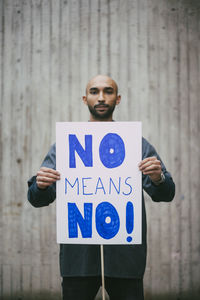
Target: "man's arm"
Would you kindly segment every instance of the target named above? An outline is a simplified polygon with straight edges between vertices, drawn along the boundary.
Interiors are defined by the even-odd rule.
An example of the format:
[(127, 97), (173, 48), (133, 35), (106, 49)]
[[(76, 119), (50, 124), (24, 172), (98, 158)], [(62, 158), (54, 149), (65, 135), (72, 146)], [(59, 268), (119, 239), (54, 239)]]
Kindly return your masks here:
[(29, 189), (28, 190), (28, 199), (31, 204), (35, 207), (39, 207), (46, 206), (53, 202), (55, 200), (56, 196), (56, 181), (60, 179), (60, 175), (58, 171), (55, 170), (56, 166), (56, 153), (55, 144), (54, 144), (45, 158), (40, 169), (37, 173), (37, 175), (32, 177), (28, 182)]
[[(166, 169), (166, 168), (153, 146), (148, 143), (144, 138), (143, 140), (142, 148), (143, 155), (143, 159), (141, 163), (140, 162), (139, 167), (143, 174), (142, 176), (143, 182), (143, 188), (149, 195), (152, 199), (154, 201), (158, 202), (162, 201), (166, 201), (166, 202), (170, 201), (174, 198), (175, 192), (175, 185), (170, 174)], [(161, 179), (161, 173), (163, 173), (164, 177), (165, 178), (163, 182), (159, 184), (158, 183)]]

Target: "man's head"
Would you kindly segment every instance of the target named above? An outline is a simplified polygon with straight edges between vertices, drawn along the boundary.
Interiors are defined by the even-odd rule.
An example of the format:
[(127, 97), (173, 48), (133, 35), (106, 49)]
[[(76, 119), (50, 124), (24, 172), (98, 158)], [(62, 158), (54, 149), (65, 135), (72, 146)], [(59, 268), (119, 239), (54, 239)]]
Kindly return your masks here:
[(121, 97), (118, 93), (118, 87), (115, 81), (111, 78), (107, 76), (103, 75), (98, 75), (94, 77), (88, 82), (86, 89), (86, 96), (83, 96), (83, 100), (86, 105), (88, 106), (90, 113), (90, 121), (112, 121), (112, 117), (115, 106), (119, 104), (121, 99)]

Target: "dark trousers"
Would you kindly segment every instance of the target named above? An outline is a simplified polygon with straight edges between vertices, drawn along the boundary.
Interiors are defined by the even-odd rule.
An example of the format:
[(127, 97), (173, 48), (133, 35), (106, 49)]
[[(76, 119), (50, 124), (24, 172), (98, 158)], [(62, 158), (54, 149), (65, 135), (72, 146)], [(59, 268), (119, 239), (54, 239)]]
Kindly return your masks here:
[[(101, 285), (101, 277), (63, 277), (62, 286), (63, 296), (63, 300), (94, 300), (95, 297)], [(143, 279), (129, 279), (113, 278), (105, 277), (105, 286), (106, 290), (109, 294), (110, 300), (144, 300), (143, 289)]]

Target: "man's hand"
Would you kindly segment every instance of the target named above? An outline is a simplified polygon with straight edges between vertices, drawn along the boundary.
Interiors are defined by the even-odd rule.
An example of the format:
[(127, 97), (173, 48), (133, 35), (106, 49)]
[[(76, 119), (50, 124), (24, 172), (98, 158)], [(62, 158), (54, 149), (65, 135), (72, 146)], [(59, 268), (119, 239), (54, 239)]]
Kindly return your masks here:
[(139, 166), (140, 172), (141, 170), (144, 175), (149, 175), (149, 176), (153, 182), (156, 182), (160, 180), (161, 178), (161, 173), (162, 171), (161, 166), (161, 162), (155, 157), (149, 157), (147, 158), (146, 158), (140, 162)]
[(60, 179), (60, 173), (57, 171), (53, 169), (44, 167), (41, 167), (39, 171), (37, 172), (36, 181), (38, 188), (43, 189), (47, 188), (49, 186), (53, 183)]

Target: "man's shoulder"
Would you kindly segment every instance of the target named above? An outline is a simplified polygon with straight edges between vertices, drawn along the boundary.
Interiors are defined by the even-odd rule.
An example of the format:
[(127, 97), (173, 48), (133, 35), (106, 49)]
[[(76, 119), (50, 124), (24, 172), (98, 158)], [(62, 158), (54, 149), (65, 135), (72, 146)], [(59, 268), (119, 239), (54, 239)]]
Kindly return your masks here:
[(152, 146), (151, 145), (147, 139), (143, 137), (142, 138), (142, 147), (144, 148), (148, 146)]
[(46, 167), (55, 169), (56, 167), (56, 144), (54, 144), (56, 143), (52, 144), (48, 152), (41, 165), (42, 168), (43, 166)]
[(52, 154), (56, 153), (56, 143), (53, 143), (50, 147), (49, 154), (51, 154), (52, 152)]
[(154, 156), (156, 155), (156, 151), (154, 147), (155, 146), (152, 146), (148, 140), (143, 137), (142, 138), (142, 155), (143, 159), (150, 156)]

